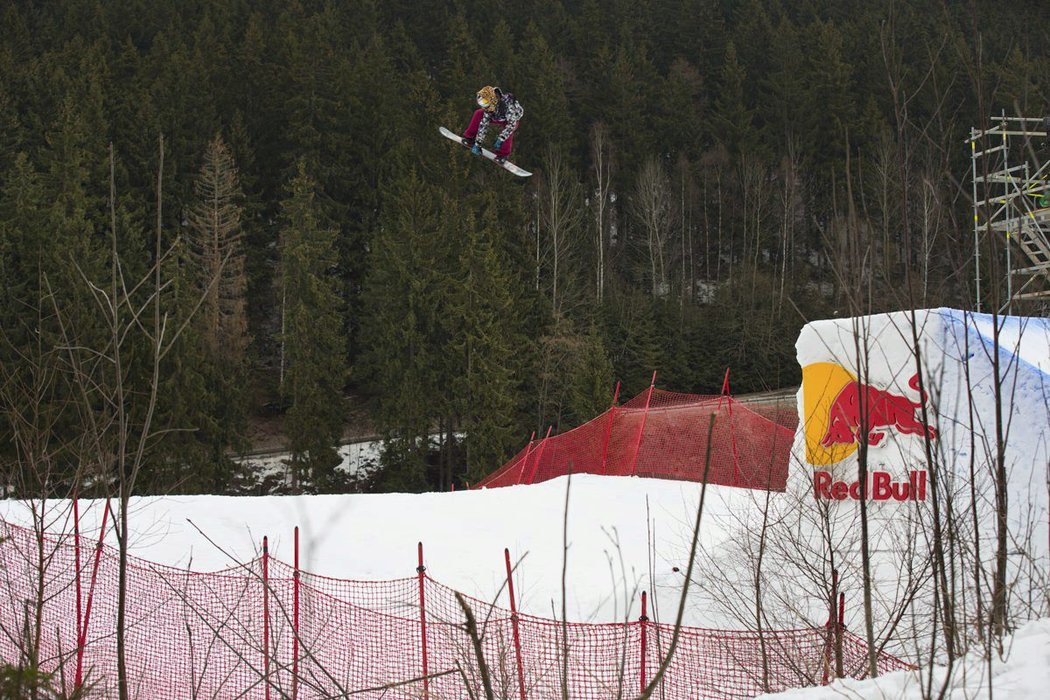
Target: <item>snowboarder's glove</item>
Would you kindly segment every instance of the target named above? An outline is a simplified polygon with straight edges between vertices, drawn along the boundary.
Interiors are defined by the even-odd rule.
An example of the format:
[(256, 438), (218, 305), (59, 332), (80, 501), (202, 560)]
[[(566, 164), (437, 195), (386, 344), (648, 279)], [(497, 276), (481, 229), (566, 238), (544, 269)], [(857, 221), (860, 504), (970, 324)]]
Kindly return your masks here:
[(503, 144), (503, 140), (498, 138), (497, 138), (493, 146), (494, 150), (499, 150)]
[(472, 145), (471, 150), (472, 154), (478, 156), (482, 156), (482, 150), (480, 145), (476, 142)]

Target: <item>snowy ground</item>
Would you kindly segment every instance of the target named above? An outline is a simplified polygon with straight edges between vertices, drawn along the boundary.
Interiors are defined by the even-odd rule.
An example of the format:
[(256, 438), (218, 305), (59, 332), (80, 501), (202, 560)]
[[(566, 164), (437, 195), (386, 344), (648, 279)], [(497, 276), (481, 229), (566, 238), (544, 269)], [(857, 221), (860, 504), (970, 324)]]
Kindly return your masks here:
[[(521, 611), (549, 617), (560, 606), (567, 477), (535, 485), (453, 493), (230, 497), (213, 496), (133, 498), (132, 554), (147, 560), (206, 572), (255, 557), (266, 534), (272, 555), (291, 563), (293, 556), (293, 528), (300, 527), (302, 568), (328, 576), (372, 580), (414, 576), (417, 563), (417, 542), (423, 541), (429, 575), (441, 582), (483, 599), (493, 599), (505, 580), (504, 547), (509, 548), (513, 562), (522, 559), (515, 576), (515, 589)], [(640, 590), (648, 590), (671, 622), (687, 563), (688, 545), (701, 487), (689, 482), (581, 475), (570, 480), (568, 512), (567, 609), (570, 620), (606, 622), (637, 616)], [(715, 548), (728, 534), (734, 511), (754, 508), (755, 491), (709, 486), (702, 528), (702, 543)], [(53, 532), (71, 531), (67, 502), (51, 501), (48, 519)], [(0, 518), (25, 525), (31, 523), (26, 503), (5, 501), (0, 502)], [(98, 531), (101, 503), (81, 503), (82, 531)], [(734, 625), (691, 608), (686, 623), (709, 628)]]
[[(951, 700), (975, 700), (979, 698), (994, 698), (998, 700), (1043, 700), (1050, 695), (1050, 618), (1027, 623), (1005, 642), (1003, 661), (995, 653), (990, 674), (987, 660), (979, 650), (968, 655), (953, 668), (944, 698)], [(826, 687), (799, 689), (777, 694), (762, 696), (763, 700), (841, 700), (848, 697), (857, 700), (923, 700), (926, 686), (931, 682), (929, 668), (921, 671), (899, 672), (867, 681), (839, 680)], [(934, 667), (932, 682), (933, 696), (937, 696), (948, 674), (944, 667)], [(989, 690), (989, 676), (993, 681), (991, 694)]]

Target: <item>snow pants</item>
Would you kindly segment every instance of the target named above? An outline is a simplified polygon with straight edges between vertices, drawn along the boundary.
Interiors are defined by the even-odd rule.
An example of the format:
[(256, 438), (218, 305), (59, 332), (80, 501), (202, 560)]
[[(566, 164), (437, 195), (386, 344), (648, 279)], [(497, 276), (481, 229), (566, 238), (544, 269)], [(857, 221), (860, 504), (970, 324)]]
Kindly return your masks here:
[[(471, 139), (475, 138), (480, 124), (486, 110), (478, 108), (475, 112), (469, 125), (463, 134), (465, 138)], [(495, 152), (497, 156), (507, 157), (512, 152), (514, 133), (513, 131), (502, 144), (500, 148)], [(506, 125), (506, 121), (499, 121), (494, 119), (490, 122), (490, 126), (496, 126), (501, 130)]]

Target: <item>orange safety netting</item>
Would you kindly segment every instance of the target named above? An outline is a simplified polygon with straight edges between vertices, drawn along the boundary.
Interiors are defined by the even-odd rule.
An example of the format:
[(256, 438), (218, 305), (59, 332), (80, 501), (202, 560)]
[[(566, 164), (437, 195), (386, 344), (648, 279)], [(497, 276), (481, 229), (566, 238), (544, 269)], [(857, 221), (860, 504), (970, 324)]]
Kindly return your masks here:
[[(485, 697), (478, 658), (456, 592), (427, 576), (421, 564), (414, 577), (388, 581), (337, 580), (304, 572), (265, 555), (244, 565), (214, 573), (197, 573), (128, 558), (126, 655), (130, 694), (134, 698), (375, 698), (448, 698)], [(33, 656), (67, 693), (82, 675), (90, 697), (117, 697), (117, 552), (81, 537), (38, 536), (32, 531), (2, 522), (0, 550), (0, 658), (15, 665)], [(496, 698), (561, 698), (563, 685), (573, 699), (632, 697), (656, 674), (673, 638), (674, 626), (644, 619), (610, 624), (571, 624), (520, 614), (474, 598), (463, 597), (476, 619), (482, 654)], [(763, 632), (684, 628), (655, 698), (747, 698), (762, 692), (821, 683), (833, 658), (828, 626)], [(864, 641), (845, 630), (842, 644), (845, 673), (860, 678), (868, 665)], [(880, 673), (907, 668), (905, 663), (885, 653), (878, 654)]]
[(696, 481), (713, 484), (779, 491), (785, 490), (790, 452), (797, 417), (793, 410), (759, 407), (755, 411), (728, 396), (706, 396), (674, 393), (651, 388), (620, 406), (614, 406), (594, 419), (563, 434), (532, 441), (510, 461), (478, 484), (477, 488), (537, 483), (568, 474), (626, 475)]

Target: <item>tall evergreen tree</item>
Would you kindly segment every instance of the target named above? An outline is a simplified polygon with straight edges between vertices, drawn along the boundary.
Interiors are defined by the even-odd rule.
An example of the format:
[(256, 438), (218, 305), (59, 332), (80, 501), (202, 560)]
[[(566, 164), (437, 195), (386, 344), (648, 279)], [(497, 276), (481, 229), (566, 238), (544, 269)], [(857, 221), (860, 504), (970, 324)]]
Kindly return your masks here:
[(373, 254), (363, 296), (363, 337), (368, 339), (362, 358), (362, 371), (376, 400), (375, 418), (384, 442), (382, 489), (417, 491), (427, 488), (425, 466), (434, 416), (439, 414), (438, 372), (443, 358), (439, 330), (439, 272), (447, 263), (447, 229), (442, 225), (441, 201), (434, 187), (423, 182), (412, 169), (394, 182), (383, 197), (388, 205), (374, 240)]
[(246, 280), (238, 173), (231, 152), (220, 137), (216, 136), (207, 146), (199, 174), (194, 184), (195, 199), (186, 211), (188, 234), (185, 249), (190, 266), (187, 302), (201, 305), (194, 317), (194, 338), (199, 344), (198, 374), (207, 379), (201, 390), (208, 398), (197, 395), (199, 422), (195, 441), (202, 443), (211, 461), (213, 475), (211, 486), (225, 488), (228, 474), (226, 448), (241, 448), (246, 426), (248, 332), (246, 306)]
[(196, 199), (186, 212), (190, 244), (190, 254), (199, 271), (197, 287), (204, 300), (199, 315), (203, 337), (213, 355), (231, 368), (243, 365), (245, 350), (248, 344), (245, 305), (246, 283), (242, 242), (240, 194), (237, 169), (230, 151), (220, 136), (216, 136), (207, 146), (199, 175), (194, 186)]
[(465, 464), (467, 481), (475, 482), (501, 464), (518, 437), (514, 433), (513, 415), (516, 402), (516, 356), (521, 353), (525, 340), (517, 327), (511, 279), (493, 241), (501, 237), (498, 225), (497, 203), (491, 194), (485, 194), (478, 203), (478, 220), (467, 211), (445, 220), (455, 229), (459, 253), (453, 275), (448, 281), (451, 286), (448, 313), (442, 314), (451, 357), (455, 357), (451, 382), (454, 413), (460, 419), (459, 428), (465, 435)]
[(726, 48), (725, 60), (719, 82), (719, 89), (713, 105), (712, 122), (712, 133), (716, 142), (724, 145), (732, 151), (737, 151), (747, 148), (752, 141), (753, 128), (753, 111), (746, 102), (745, 91), (747, 76), (745, 67), (739, 60), (735, 44), (731, 41)]
[(279, 247), (280, 265), (278, 293), (282, 308), (282, 373), (281, 392), (288, 405), (285, 421), (285, 432), (291, 454), (293, 488), (299, 488), (301, 479), (309, 479), (315, 488), (324, 488), (330, 483), (337, 460), (335, 449), (341, 437), (345, 414), (342, 392), (346, 374), (341, 300), (338, 280), (333, 274), (336, 264), (336, 231), (324, 219), (318, 200), (317, 183), (307, 172), (305, 161), (299, 160), (296, 176), (289, 183), (289, 194), (282, 204), (282, 227)]

